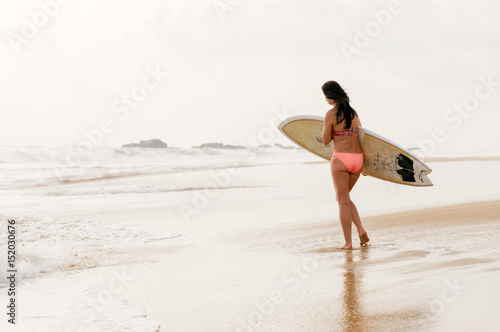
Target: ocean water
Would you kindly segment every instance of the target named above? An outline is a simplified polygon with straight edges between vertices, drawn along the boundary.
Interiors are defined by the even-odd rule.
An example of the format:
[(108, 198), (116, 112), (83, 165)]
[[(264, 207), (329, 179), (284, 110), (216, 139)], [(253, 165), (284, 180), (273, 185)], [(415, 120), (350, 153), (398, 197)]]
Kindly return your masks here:
[[(179, 236), (179, 234), (156, 234), (103, 224), (98, 219), (80, 220), (78, 208), (70, 212), (75, 218), (58, 218), (61, 199), (93, 200), (104, 195), (137, 194), (150, 194), (180, 191), (193, 188), (165, 184), (151, 185), (132, 185), (119, 187), (91, 186), (80, 188), (66, 188), (65, 184), (90, 183), (100, 180), (148, 175), (176, 173), (239, 167), (253, 167), (263, 165), (319, 160), (315, 156), (303, 150), (276, 147), (239, 149), (195, 148), (188, 149), (96, 148), (87, 156), (77, 156), (74, 149), (63, 147), (0, 147), (0, 171), (3, 175), (0, 187), (2, 225), (0, 243), (0, 248), (7, 248), (6, 223), (9, 217), (16, 220), (18, 244), (17, 264), (19, 271), (18, 277), (20, 281), (68, 269), (93, 267), (100, 264), (116, 264), (116, 256), (109, 254), (130, 247)], [(0, 258), (0, 287), (6, 285), (7, 262), (3, 254)]]
[(187, 172), (191, 171), (232, 167), (242, 167), (311, 160), (318, 160), (311, 153), (297, 148), (287, 149), (278, 147), (234, 149), (200, 148), (183, 149), (179, 148), (155, 149), (133, 148), (95, 148), (89, 155), (77, 154), (74, 149), (65, 147), (0, 147), (0, 170), (4, 176), (0, 184), (0, 189), (14, 189), (93, 180), (140, 175), (164, 173)]
[[(83, 268), (116, 263), (115, 256), (108, 254), (114, 251), (119, 252), (123, 247), (138, 246), (154, 241), (160, 241), (180, 235), (173, 233), (151, 233), (109, 225), (103, 226), (99, 219), (81, 220), (79, 211), (86, 202), (100, 202), (110, 195), (136, 197), (138, 202), (146, 200), (143, 194), (152, 195), (170, 193), (175, 196), (176, 192), (201, 189), (185, 184), (156, 183), (147, 185), (132, 182), (122, 186), (99, 186), (99, 180), (123, 178), (124, 179), (145, 175), (187, 173), (208, 170), (321, 161), (322, 159), (302, 149), (275, 147), (234, 149), (200, 148), (183, 149), (179, 148), (155, 149), (133, 148), (97, 148), (85, 156), (76, 155), (75, 150), (68, 147), (0, 147), (0, 171), (3, 176), (0, 185), (0, 215), (4, 224), (10, 218), (15, 218), (19, 229), (18, 235), (20, 250), (17, 256), (20, 280), (71, 268)], [(5, 254), (0, 259), (0, 287), (5, 285), (6, 263)], [(0, 231), (0, 248), (7, 247), (6, 224)], [(62, 202), (67, 207), (63, 217), (59, 216)], [(394, 185), (387, 183), (385, 190), (394, 192)], [(130, 204), (130, 200), (115, 200), (116, 204)], [(79, 183), (91, 184), (87, 186), (70, 186)], [(410, 189), (395, 187), (402, 191)]]

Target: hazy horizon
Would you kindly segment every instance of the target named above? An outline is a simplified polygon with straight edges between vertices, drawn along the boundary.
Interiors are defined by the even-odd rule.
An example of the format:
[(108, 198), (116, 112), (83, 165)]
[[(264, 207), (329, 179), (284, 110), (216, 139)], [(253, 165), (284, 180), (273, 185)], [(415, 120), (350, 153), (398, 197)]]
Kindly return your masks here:
[[(9, 3), (0, 14), (0, 30), (4, 37), (0, 47), (0, 87), (4, 93), (0, 103), (4, 116), (0, 133), (0, 146), (72, 146), (90, 138), (98, 129), (103, 137), (94, 146), (116, 146), (156, 138), (173, 147), (188, 148), (214, 142), (237, 145), (250, 141), (268, 128), (273, 129), (272, 143), (267, 139), (256, 144), (294, 145), (272, 126), (283, 119), (272, 121), (278, 114), (291, 116), (301, 114), (323, 115), (330, 107), (324, 100), (320, 87), (326, 80), (336, 80), (347, 90), (364, 126), (406, 147), (423, 146), (429, 154), (483, 152), (500, 153), (494, 128), (499, 121), (500, 83), (500, 24), (496, 18), (500, 5), (492, 1), (458, 4), (450, 0), (412, 2), (400, 1), (320, 1), (305, 4), (300, 1), (235, 2), (203, 0), (189, 1), (148, 1), (141, 3), (130, 1), (86, 2), (46, 0)], [(473, 138), (481, 135), (481, 147)]]

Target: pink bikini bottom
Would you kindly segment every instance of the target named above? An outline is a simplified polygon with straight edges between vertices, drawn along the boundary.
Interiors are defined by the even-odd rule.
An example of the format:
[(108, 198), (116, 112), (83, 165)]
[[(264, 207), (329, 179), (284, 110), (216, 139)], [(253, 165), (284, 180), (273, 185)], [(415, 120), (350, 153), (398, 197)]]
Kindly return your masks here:
[(332, 156), (342, 161), (346, 168), (349, 173), (356, 173), (362, 169), (363, 165), (363, 153), (333, 153)]

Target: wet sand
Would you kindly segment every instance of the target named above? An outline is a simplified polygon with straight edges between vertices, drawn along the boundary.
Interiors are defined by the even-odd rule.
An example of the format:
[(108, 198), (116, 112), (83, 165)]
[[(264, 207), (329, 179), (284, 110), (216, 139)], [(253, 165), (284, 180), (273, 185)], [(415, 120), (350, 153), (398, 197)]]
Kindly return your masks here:
[[(500, 327), (497, 309), (500, 304), (500, 248), (494, 239), (500, 230), (500, 201), (492, 198), (498, 197), (499, 181), (478, 173), (477, 178), (458, 177), (477, 166), (468, 162), (433, 164), (435, 188), (394, 187), (376, 179), (362, 178), (352, 194), (371, 240), (368, 247), (360, 247), (355, 240), (354, 251), (336, 250), (343, 240), (328, 164), (277, 165), (247, 168), (209, 199), (209, 204), (190, 220), (184, 220), (179, 211), (179, 202), (189, 204), (201, 191), (187, 190), (151, 194), (48, 197), (44, 200), (57, 200), (59, 211), (43, 210), (44, 215), (67, 220), (76, 218), (96, 220), (100, 223), (160, 234), (179, 233), (179, 237), (144, 243), (139, 247), (118, 247), (102, 253), (114, 258), (91, 268), (77, 265), (64, 272), (46, 275), (19, 285), (20, 321), (17, 331), (57, 331), (71, 323), (79, 331), (96, 329), (112, 331), (141, 326), (137, 331), (215, 331), (495, 331)], [(65, 190), (82, 190), (97, 187), (117, 188), (152, 183), (180, 183), (187, 187), (202, 187), (213, 175), (201, 173), (166, 175), (65, 185)], [(116, 281), (124, 280), (120, 287), (114, 286), (110, 302), (99, 307), (92, 319), (78, 308), (101, 295)], [(39, 207), (53, 206), (40, 199)], [(499, 162), (491, 161), (491, 167), (497, 167)], [(61, 325), (54, 326), (56, 316)]]
[(500, 156), (473, 156), (469, 157), (426, 157), (422, 158), (423, 161), (428, 162), (446, 162), (467, 161), (496, 161), (500, 160)]
[[(487, 239), (500, 231), (500, 200), (419, 210), (410, 212), (367, 217), (362, 220), (372, 239), (367, 247), (356, 246), (350, 251), (336, 249), (340, 239), (333, 236), (324, 236), (335, 226), (328, 222), (291, 229), (277, 229), (271, 234), (266, 231), (266, 241), (285, 244), (281, 248), (298, 256), (309, 247), (316, 247), (303, 256), (303, 262), (313, 258), (319, 265), (306, 279), (304, 290), (297, 294), (290, 294), (295, 303), (286, 310), (291, 310), (304, 327), (314, 326), (316, 331), (491, 331), (500, 329), (500, 318), (495, 313), (500, 301), (500, 247)], [(268, 323), (269, 330), (279, 329), (278, 319)], [(299, 248), (289, 243), (303, 243)], [(288, 325), (291, 330), (301, 330)]]
[[(321, 221), (305, 225), (261, 227), (243, 232), (192, 235), (190, 239), (179, 237), (151, 247), (142, 261), (131, 262), (123, 266), (106, 266), (73, 271), (61, 279), (76, 284), (90, 284), (98, 290), (115, 270), (123, 268), (133, 277), (119, 297), (132, 306), (144, 310), (144, 315), (161, 326), (161, 331), (492, 331), (500, 328), (500, 317), (496, 314), (500, 299), (500, 247), (489, 239), (500, 231), (500, 200), (420, 210), (411, 212), (366, 217), (363, 221), (372, 239), (368, 247), (355, 245), (354, 250), (336, 250), (342, 238), (337, 231), (339, 221)], [(50, 285), (50, 278), (36, 285), (39, 290)]]

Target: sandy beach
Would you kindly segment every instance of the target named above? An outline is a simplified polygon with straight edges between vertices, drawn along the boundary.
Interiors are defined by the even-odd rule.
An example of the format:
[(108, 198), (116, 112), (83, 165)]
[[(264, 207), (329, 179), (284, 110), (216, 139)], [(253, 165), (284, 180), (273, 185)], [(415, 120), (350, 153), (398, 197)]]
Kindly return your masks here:
[[(432, 162), (434, 187), (418, 188), (396, 185), (363, 176), (352, 194), (371, 240), (367, 248), (356, 245), (352, 251), (336, 250), (343, 243), (328, 163), (301, 163), (117, 178), (60, 185), (41, 189), (52, 193), (38, 198), (37, 225), (45, 223), (70, 231), (74, 226), (89, 232), (75, 241), (67, 231), (59, 240), (67, 247), (57, 249), (76, 253), (61, 271), (47, 271), (34, 278), (28, 278), (19, 284), (19, 321), (15, 329), (2, 324), (2, 331), (379, 331), (492, 331), (500, 328), (500, 320), (495, 313), (499, 304), (500, 250), (493, 237), (500, 229), (499, 180), (479, 173), (477, 179), (457, 176), (482, 163), (498, 168), (499, 161)], [(130, 187), (166, 184), (178, 190), (136, 194), (128, 192)], [(18, 228), (33, 228), (35, 220), (25, 217), (18, 220)], [(107, 245), (93, 248), (91, 240), (105, 237)], [(99, 188), (115, 194), (84, 195)], [(209, 191), (202, 189), (216, 179), (221, 183)], [(39, 248), (44, 238), (51, 239), (51, 231), (39, 236)], [(58, 210), (48, 209), (49, 201), (57, 201)], [(79, 241), (83, 247), (73, 247)]]

